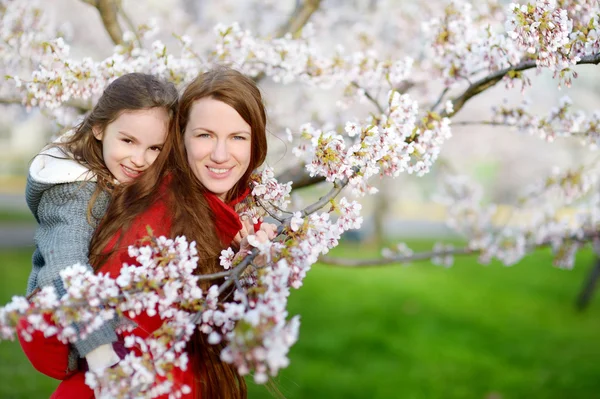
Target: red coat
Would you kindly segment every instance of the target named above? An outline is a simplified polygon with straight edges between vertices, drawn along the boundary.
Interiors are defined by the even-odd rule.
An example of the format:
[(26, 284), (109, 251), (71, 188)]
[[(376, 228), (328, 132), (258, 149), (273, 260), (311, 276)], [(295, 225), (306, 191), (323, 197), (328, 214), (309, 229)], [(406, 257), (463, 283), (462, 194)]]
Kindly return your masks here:
[[(25, 353), (35, 368), (39, 371), (54, 378), (63, 380), (51, 397), (53, 399), (94, 398), (93, 392), (85, 383), (85, 371), (66, 372), (69, 347), (56, 339), (56, 337), (44, 338), (42, 333), (36, 332), (31, 342), (25, 342), (18, 333), (21, 345)], [(111, 256), (102, 267), (101, 271), (109, 274), (114, 278), (118, 276), (123, 263), (134, 264), (135, 260), (129, 257), (127, 246), (135, 243), (147, 235), (147, 226), (151, 227), (156, 236), (170, 236), (172, 217), (164, 197), (160, 197), (152, 206), (135, 220), (130, 228), (122, 233), (121, 245)], [(217, 232), (225, 247), (229, 246), (235, 236), (242, 227), (239, 217), (232, 207), (248, 195), (248, 190), (244, 195), (229, 204), (225, 204), (213, 194), (206, 194), (207, 199), (215, 215)], [(133, 320), (139, 325), (132, 333), (142, 337), (147, 337), (161, 325), (162, 321), (157, 317), (151, 318), (144, 313)], [(187, 371), (178, 370), (173, 374), (176, 382), (186, 384), (194, 389), (195, 385), (190, 367)], [(116, 243), (117, 236), (107, 246), (112, 249)], [(195, 398), (195, 391), (181, 398)], [(26, 323), (23, 318), (20, 322), (22, 328)]]

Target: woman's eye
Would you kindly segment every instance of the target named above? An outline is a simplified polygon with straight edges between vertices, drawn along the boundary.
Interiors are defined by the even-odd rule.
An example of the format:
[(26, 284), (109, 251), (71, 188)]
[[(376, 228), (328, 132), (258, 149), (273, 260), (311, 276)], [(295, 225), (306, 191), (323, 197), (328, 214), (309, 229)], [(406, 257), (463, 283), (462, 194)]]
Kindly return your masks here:
[(195, 137), (202, 138), (208, 138), (211, 136), (207, 133), (201, 133), (199, 134)]
[(123, 138), (122, 141), (128, 144), (132, 143), (132, 140), (131, 139)]
[(159, 152), (162, 150), (162, 147), (154, 146), (149, 148), (151, 149), (150, 150), (154, 151)]
[(246, 136), (244, 136), (236, 135), (235, 137), (234, 135), (234, 140), (243, 140), (245, 141), (247, 139)]

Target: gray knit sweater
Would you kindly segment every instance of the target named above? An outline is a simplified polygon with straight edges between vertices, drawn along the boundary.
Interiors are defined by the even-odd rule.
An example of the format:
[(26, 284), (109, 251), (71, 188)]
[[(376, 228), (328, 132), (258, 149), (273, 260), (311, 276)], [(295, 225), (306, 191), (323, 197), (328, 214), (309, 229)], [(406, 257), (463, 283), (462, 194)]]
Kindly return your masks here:
[[(77, 263), (90, 267), (88, 257), (90, 242), (96, 226), (89, 223), (87, 215), (89, 202), (96, 188), (95, 176), (87, 169), (75, 161), (68, 159), (55, 147), (39, 154), (31, 164), (26, 189), (26, 202), (39, 224), (34, 239), (36, 248), (33, 257), (33, 267), (28, 280), (27, 295), (37, 288), (48, 286), (54, 286), (59, 297), (66, 292), (60, 277), (60, 271)], [(77, 368), (77, 357), (83, 357), (100, 345), (112, 343), (117, 340), (114, 322), (104, 324), (100, 329), (73, 344), (77, 353), (70, 352), (69, 369)], [(92, 210), (93, 220), (98, 220), (104, 215), (110, 198), (107, 193), (102, 193), (97, 199)], [(75, 325), (77, 331), (83, 325)]]

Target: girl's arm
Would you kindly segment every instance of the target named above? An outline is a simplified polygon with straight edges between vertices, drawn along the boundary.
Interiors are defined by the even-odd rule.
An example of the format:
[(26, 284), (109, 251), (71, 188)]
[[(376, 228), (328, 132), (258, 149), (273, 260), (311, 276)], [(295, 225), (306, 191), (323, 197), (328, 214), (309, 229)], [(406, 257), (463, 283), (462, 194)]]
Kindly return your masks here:
[[(66, 292), (59, 273), (66, 268), (78, 263), (92, 269), (88, 260), (89, 246), (95, 227), (90, 224), (87, 217), (88, 211), (88, 204), (95, 189), (95, 184), (88, 182), (72, 182), (74, 183), (57, 184), (44, 191), (40, 199), (37, 212), (39, 227), (35, 235), (37, 249), (34, 255), (34, 267), (28, 283), (28, 292), (37, 287), (54, 286), (59, 296)], [(117, 340), (114, 323), (110, 322), (105, 324), (87, 336), (83, 336), (73, 344), (80, 357), (86, 357), (90, 354), (90, 368), (103, 367), (116, 363), (119, 359), (114, 352), (111, 344)], [(97, 200), (94, 213), (98, 216), (102, 214), (108, 202), (108, 197), (104, 196)], [(84, 323), (73, 325), (77, 331), (83, 331), (85, 327)]]

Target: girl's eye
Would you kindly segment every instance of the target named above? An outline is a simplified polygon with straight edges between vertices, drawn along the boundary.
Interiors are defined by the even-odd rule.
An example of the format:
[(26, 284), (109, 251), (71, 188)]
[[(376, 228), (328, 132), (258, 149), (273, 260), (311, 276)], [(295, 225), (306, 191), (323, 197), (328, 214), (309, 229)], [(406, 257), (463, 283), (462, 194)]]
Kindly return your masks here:
[(163, 149), (162, 148), (158, 146), (152, 146), (154, 147), (150, 147), (150, 150), (154, 151), (159, 152)]
[(132, 140), (131, 139), (123, 138), (122, 140), (123, 142), (128, 144), (132, 143)]
[(234, 135), (234, 140), (241, 140), (243, 141), (247, 140), (246, 136), (236, 135), (235, 137)]
[(202, 138), (210, 138), (210, 135), (207, 133), (200, 133), (195, 137)]

